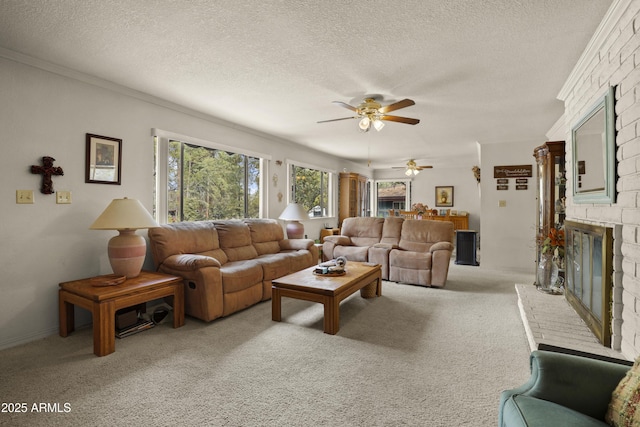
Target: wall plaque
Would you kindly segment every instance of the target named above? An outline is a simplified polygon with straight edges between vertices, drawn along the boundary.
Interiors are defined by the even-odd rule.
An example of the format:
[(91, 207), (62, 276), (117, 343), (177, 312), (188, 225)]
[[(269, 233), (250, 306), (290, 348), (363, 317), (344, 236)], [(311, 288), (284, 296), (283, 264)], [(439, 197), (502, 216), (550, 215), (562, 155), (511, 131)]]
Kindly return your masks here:
[(507, 185), (503, 185), (503, 184), (501, 185), (497, 185), (497, 190), (508, 190), (509, 186)]
[(517, 184), (516, 186), (516, 190), (526, 190), (528, 189), (528, 185), (526, 184)]
[(516, 184), (528, 184), (528, 179), (526, 178), (517, 178), (516, 180)]
[(498, 178), (497, 180), (497, 184), (507, 184), (509, 183), (509, 179), (507, 178)]
[(510, 166), (494, 166), (494, 178), (505, 178), (528, 177), (532, 177), (532, 165), (512, 165)]

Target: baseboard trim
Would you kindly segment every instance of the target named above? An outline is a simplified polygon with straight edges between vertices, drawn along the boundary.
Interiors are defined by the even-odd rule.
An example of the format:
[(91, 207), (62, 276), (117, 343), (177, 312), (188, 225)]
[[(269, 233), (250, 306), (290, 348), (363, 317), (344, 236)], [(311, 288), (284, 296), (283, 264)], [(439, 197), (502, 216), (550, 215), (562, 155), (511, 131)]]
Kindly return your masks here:
[(9, 340), (0, 341), (0, 350), (4, 350), (13, 347), (24, 344), (51, 336), (59, 333), (59, 327), (53, 327), (45, 330), (40, 331), (27, 335), (21, 335), (21, 336), (8, 339)]

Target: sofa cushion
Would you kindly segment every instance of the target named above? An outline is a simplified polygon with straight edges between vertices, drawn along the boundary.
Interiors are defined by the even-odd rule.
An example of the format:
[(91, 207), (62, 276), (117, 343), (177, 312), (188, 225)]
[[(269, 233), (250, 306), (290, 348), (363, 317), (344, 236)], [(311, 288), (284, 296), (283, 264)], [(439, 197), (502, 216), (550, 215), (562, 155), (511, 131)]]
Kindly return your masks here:
[(260, 255), (254, 260), (262, 266), (263, 270), (263, 281), (272, 280), (286, 275), (291, 273), (292, 258), (285, 253), (280, 253), (276, 254), (270, 254)]
[(389, 262), (392, 266), (405, 269), (426, 270), (431, 270), (432, 253), (428, 252), (416, 252), (393, 249), (389, 254)]
[(384, 219), (380, 243), (389, 245), (393, 246), (397, 246), (399, 243), (404, 218), (400, 217), (388, 217)]
[(341, 235), (350, 237), (352, 244), (356, 246), (364, 246), (368, 247), (380, 242), (384, 220), (383, 218), (359, 217), (353, 217), (344, 219), (342, 226)]
[(336, 246), (333, 252), (334, 258), (342, 256), (346, 257), (348, 261), (368, 262), (368, 256), (369, 246)]
[(218, 233), (211, 221), (201, 221), (199, 222), (185, 222), (162, 225), (162, 226), (150, 228), (148, 232), (149, 239), (154, 243), (151, 246), (153, 258), (157, 268), (166, 259), (172, 255), (189, 254), (196, 254), (203, 255), (215, 258), (223, 265), (227, 260), (227, 256), (220, 248), (218, 237)]
[(318, 256), (317, 250), (284, 250), (280, 253), (287, 257), (290, 261), (290, 266), (291, 270), (287, 274), (304, 269), (313, 265), (317, 262)]
[(400, 249), (408, 251), (423, 252), (427, 252), (434, 243), (443, 241), (450, 242), (453, 240), (453, 223), (443, 221), (421, 220), (405, 220), (403, 223), (399, 245)]
[(504, 404), (502, 416), (502, 427), (569, 427), (573, 426), (578, 427), (604, 427), (608, 425), (604, 422), (555, 403), (529, 396), (521, 395), (513, 395)]
[(255, 248), (252, 244), (250, 230), (248, 225), (241, 221), (230, 220), (228, 221), (215, 221), (213, 222), (218, 233), (220, 248), (224, 251), (227, 256), (229, 261), (235, 261), (248, 260), (256, 258), (258, 254)]
[(244, 222), (248, 225), (252, 243), (256, 250), (258, 255), (271, 254), (277, 254), (280, 250), (280, 243), (284, 238), (284, 234), (282, 226), (275, 220), (271, 219), (245, 219)]
[(244, 260), (242, 261), (236, 261), (228, 262), (220, 268), (222, 275), (222, 279), (223, 293), (228, 293), (237, 292), (249, 288), (262, 281), (263, 277), (263, 268), (256, 260)]
[(613, 392), (611, 400), (606, 414), (605, 419), (611, 426), (620, 427), (636, 426), (640, 425), (640, 358), (638, 358), (631, 369), (627, 372), (625, 376), (619, 383)]

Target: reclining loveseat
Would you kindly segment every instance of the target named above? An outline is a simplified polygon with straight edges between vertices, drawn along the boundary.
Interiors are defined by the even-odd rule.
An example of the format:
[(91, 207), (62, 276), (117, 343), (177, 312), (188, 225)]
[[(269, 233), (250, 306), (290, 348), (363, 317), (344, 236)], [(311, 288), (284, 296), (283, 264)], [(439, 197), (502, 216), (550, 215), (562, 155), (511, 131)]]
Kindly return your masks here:
[(453, 248), (454, 228), (453, 223), (441, 221), (404, 219), (399, 217), (375, 218), (370, 217), (351, 217), (343, 221), (340, 235), (326, 236), (323, 245), (323, 258), (330, 259), (343, 256), (352, 261), (363, 261), (381, 264), (382, 279), (391, 281), (426, 286), (441, 287), (445, 286)]

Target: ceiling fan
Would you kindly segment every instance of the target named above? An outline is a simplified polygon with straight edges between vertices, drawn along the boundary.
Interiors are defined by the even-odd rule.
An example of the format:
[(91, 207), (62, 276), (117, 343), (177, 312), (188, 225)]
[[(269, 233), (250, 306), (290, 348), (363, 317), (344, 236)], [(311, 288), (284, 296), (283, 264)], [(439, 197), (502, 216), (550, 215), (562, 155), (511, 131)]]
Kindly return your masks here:
[(333, 101), (333, 103), (348, 109), (356, 113), (356, 116), (328, 120), (318, 121), (318, 123), (323, 123), (351, 119), (360, 119), (359, 127), (362, 132), (368, 132), (373, 127), (379, 132), (384, 126), (383, 121), (391, 121), (414, 125), (418, 124), (420, 120), (416, 119), (390, 115), (386, 114), (389, 112), (415, 105), (414, 100), (406, 99), (384, 106), (383, 106), (374, 98), (368, 97), (356, 107), (340, 101)]
[(426, 165), (417, 165), (414, 159), (410, 159), (407, 163), (405, 167), (393, 167), (393, 169), (401, 169), (406, 168), (405, 175), (409, 176), (413, 175), (417, 175), (421, 170), (425, 169), (429, 169), (433, 167), (434, 166)]

